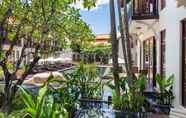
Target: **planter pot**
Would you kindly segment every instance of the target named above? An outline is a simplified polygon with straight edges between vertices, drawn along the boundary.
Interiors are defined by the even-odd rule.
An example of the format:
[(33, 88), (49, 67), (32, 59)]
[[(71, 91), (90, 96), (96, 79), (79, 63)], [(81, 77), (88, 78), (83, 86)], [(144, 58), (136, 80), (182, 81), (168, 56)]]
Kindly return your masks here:
[(99, 98), (82, 98), (78, 101), (80, 101), (80, 107), (86, 109), (92, 108), (96, 108), (100, 109), (102, 107), (103, 103), (101, 99)]
[(170, 112), (171, 106), (169, 105), (157, 105), (158, 109), (159, 107), (160, 113), (166, 114), (169, 114)]

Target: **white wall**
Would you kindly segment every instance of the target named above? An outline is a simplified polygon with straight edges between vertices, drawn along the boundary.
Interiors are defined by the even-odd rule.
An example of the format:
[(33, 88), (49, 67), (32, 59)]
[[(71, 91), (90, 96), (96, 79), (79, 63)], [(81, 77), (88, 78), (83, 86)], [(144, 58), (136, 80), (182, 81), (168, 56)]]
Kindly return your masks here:
[[(177, 106), (181, 105), (181, 84), (180, 86), (181, 80), (181, 62), (180, 64), (181, 56), (181, 32), (180, 21), (186, 18), (186, 8), (182, 7), (179, 7), (178, 9), (177, 5), (176, 0), (166, 0), (166, 8), (165, 8), (161, 11), (160, 12), (160, 31), (166, 29), (166, 37), (165, 41), (166, 47), (166, 54), (165, 52), (166, 57), (165, 61), (166, 69), (166, 75), (168, 76), (172, 74), (174, 74), (176, 79), (175, 81), (174, 88), (174, 93), (176, 98), (175, 101), (175, 106)], [(159, 41), (158, 43), (160, 43)]]
[(119, 44), (118, 57), (124, 59), (122, 47), (122, 42), (120, 37), (117, 39), (119, 40)]
[[(132, 21), (130, 28), (130, 32), (133, 33), (139, 34), (141, 32), (144, 34), (139, 37), (142, 41), (143, 40), (155, 35), (157, 47), (156, 45), (157, 53), (157, 72), (160, 72), (160, 31), (166, 29), (166, 37), (165, 41), (166, 45), (166, 57), (165, 61), (166, 69), (166, 75), (168, 76), (172, 74), (174, 74), (175, 75), (174, 92), (176, 98), (174, 103), (176, 107), (181, 105), (181, 57), (181, 31), (181, 20), (183, 20), (186, 16), (186, 7), (182, 6), (181, 7), (177, 7), (177, 1), (175, 0), (166, 0), (166, 7), (161, 11), (160, 9), (160, 19), (158, 20), (150, 20), (136, 21)], [(137, 28), (139, 25), (143, 29), (139, 30), (136, 30), (136, 26)], [(148, 27), (151, 26), (153, 27)]]
[[(138, 46), (138, 44), (136, 47), (136, 45), (131, 49), (131, 53), (133, 62), (133, 66), (137, 66), (139, 62), (139, 60), (137, 56), (135, 55), (140, 53), (137, 52), (139, 51)], [(119, 44), (118, 57), (124, 59), (123, 50), (122, 45), (122, 41), (120, 37), (117, 39), (119, 40)], [(132, 39), (134, 40), (138, 40), (136, 38), (138, 37), (134, 36), (133, 37)]]

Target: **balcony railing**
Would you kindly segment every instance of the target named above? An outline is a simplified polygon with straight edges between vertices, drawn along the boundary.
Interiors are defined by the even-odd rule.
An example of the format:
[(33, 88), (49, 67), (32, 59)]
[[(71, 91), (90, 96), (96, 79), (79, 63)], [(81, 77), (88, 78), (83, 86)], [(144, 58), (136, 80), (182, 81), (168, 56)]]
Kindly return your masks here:
[(151, 19), (157, 19), (159, 18), (158, 7), (158, 0), (133, 0), (133, 12), (132, 19), (136, 20)]

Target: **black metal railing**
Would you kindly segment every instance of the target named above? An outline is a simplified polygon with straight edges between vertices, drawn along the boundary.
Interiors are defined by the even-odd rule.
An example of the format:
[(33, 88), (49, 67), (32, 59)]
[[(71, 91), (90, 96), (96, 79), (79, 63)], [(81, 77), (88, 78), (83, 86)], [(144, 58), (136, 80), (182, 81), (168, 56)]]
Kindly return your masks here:
[(133, 3), (133, 14), (132, 18), (135, 19), (140, 19), (138, 20), (143, 19), (154, 19), (159, 18), (158, 7), (158, 0), (134, 0)]

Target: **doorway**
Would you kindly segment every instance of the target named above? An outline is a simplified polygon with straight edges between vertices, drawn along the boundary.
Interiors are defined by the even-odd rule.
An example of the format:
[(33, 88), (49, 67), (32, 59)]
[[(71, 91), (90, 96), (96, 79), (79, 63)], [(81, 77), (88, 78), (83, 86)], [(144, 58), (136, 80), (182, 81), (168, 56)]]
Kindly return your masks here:
[(147, 69), (147, 75), (150, 81), (152, 86), (156, 86), (155, 75), (156, 77), (156, 41), (154, 36), (152, 37), (151, 37), (143, 42), (143, 49), (144, 55), (143, 66), (146, 71)]
[(182, 30), (182, 34), (181, 32), (182, 38), (182, 83), (181, 81), (182, 85), (182, 103), (185, 108), (186, 106), (186, 20), (183, 20), (181, 24)]

